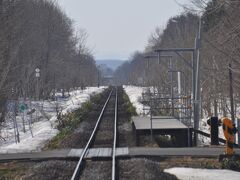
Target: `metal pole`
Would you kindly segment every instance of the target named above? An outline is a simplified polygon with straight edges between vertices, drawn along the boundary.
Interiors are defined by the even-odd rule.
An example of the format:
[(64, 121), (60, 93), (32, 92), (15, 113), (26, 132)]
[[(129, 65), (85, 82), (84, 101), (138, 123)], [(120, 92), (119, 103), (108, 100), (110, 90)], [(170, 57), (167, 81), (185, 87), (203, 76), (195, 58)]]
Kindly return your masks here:
[[(192, 106), (193, 110), (192, 108), (193, 118), (193, 125), (195, 129), (196, 127), (196, 118), (195, 114), (196, 114), (195, 97), (195, 79), (196, 81), (195, 76), (195, 54), (193, 51), (192, 56), (192, 67), (193, 65), (192, 72)], [(197, 134), (194, 130), (194, 145), (197, 145)]]
[(177, 72), (178, 76), (178, 94), (181, 95), (181, 72), (179, 71)]
[(100, 82), (100, 78), (99, 75), (100, 77), (99, 69), (98, 70), (98, 89), (100, 85), (100, 83), (99, 80)]
[(213, 78), (213, 84), (215, 93), (214, 98), (214, 117), (218, 117), (218, 113), (217, 104), (217, 98), (216, 93), (217, 95), (216, 91), (217, 93), (217, 87), (216, 80), (217, 79)]
[[(235, 124), (235, 120), (234, 109), (234, 105), (233, 90), (233, 83), (232, 70), (232, 66), (230, 62), (229, 64), (229, 88), (230, 98), (231, 114), (232, 124)], [(235, 143), (236, 141), (236, 136), (234, 135), (235, 136), (234, 141)]]
[(25, 133), (26, 132), (25, 125), (25, 121), (24, 112), (21, 113), (22, 117), (20, 118), (22, 118), (23, 132)]
[[(179, 98), (181, 98), (181, 72), (178, 71), (177, 73), (178, 77), (178, 94)], [(182, 120), (182, 111), (181, 109), (179, 113), (180, 121), (181, 123)], [(180, 107), (182, 107), (182, 100), (180, 99)]]
[(16, 130), (16, 134), (17, 142), (20, 143), (20, 136), (17, 123), (16, 116), (15, 115), (13, 116), (14, 126)]
[(151, 133), (151, 142), (153, 142), (153, 133), (152, 124), (153, 126), (152, 121), (152, 99), (150, 99), (150, 119)]
[(38, 122), (38, 118), (39, 114), (38, 116), (39, 102), (39, 84), (38, 77), (35, 78), (37, 78), (36, 87), (36, 119)]
[(172, 114), (170, 115), (174, 116), (174, 104), (173, 99), (174, 99), (173, 84), (173, 66), (172, 59), (170, 56), (169, 63), (169, 68), (171, 72), (170, 73), (170, 79), (171, 83), (170, 81), (171, 85), (171, 102)]
[[(194, 60), (195, 63), (193, 64), (194, 74), (194, 84), (193, 84), (195, 88), (194, 89), (194, 109), (194, 127), (197, 131), (199, 128), (199, 119), (200, 119), (199, 115), (200, 105), (199, 107), (200, 93), (200, 67), (199, 69), (200, 63), (200, 47), (201, 29), (201, 17), (199, 20), (199, 27), (197, 36), (195, 42), (195, 50), (196, 54), (194, 54), (194, 59), (196, 59), (196, 61)], [(196, 146), (197, 144), (197, 142), (198, 136), (196, 132), (194, 137), (195, 143)]]
[[(32, 137), (33, 137), (33, 134), (31, 124), (32, 124), (31, 121), (32, 123), (31, 119), (29, 119), (27, 118), (30, 132)], [(31, 115), (30, 114), (30, 116), (31, 116)]]
[(38, 102), (40, 100), (39, 93), (40, 95), (39, 88), (39, 78), (37, 76), (37, 98)]
[(237, 130), (238, 138), (238, 147), (240, 147), (240, 119), (238, 119), (237, 122), (237, 126), (238, 132)]
[(39, 91), (39, 82), (40, 74), (40, 70), (41, 69), (37, 68), (35, 70), (36, 75), (35, 73), (37, 79), (36, 86), (36, 102), (37, 100), (36, 105), (36, 118), (38, 121), (38, 107), (37, 107), (39, 104), (39, 98), (40, 100), (39, 96), (40, 92)]

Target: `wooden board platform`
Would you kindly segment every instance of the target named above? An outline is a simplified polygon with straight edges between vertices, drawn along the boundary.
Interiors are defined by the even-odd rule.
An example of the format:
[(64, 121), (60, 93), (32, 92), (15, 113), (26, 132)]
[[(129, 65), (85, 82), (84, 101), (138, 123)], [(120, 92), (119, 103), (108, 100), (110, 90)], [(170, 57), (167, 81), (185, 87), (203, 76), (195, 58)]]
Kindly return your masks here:
[[(157, 130), (164, 129), (187, 129), (188, 127), (186, 126), (178, 120), (176, 118), (168, 116), (154, 116), (152, 120), (152, 129), (159, 129)], [(133, 122), (135, 126), (136, 130), (147, 130), (151, 129), (151, 124), (150, 117), (144, 116), (136, 116), (132, 117)]]
[(133, 124), (132, 122), (133, 133), (135, 141), (137, 147), (140, 143), (141, 145), (140, 140), (141, 140), (140, 136), (157, 135), (170, 135), (170, 136), (175, 138), (175, 146), (180, 147), (188, 147), (192, 146), (192, 129), (187, 127), (187, 126), (182, 123), (177, 119), (173, 117), (167, 116), (153, 116), (152, 119), (152, 125), (151, 122), (150, 117), (146, 116), (134, 116), (133, 118), (132, 116)]

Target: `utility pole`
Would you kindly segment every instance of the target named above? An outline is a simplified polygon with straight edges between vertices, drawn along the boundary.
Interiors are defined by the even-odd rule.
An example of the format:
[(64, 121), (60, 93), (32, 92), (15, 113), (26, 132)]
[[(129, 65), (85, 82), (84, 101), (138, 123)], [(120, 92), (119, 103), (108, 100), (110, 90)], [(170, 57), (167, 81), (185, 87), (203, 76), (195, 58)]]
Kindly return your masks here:
[[(194, 87), (195, 85), (193, 93), (194, 106), (194, 127), (197, 131), (199, 129), (200, 111), (200, 52), (201, 30), (201, 17), (199, 20), (199, 26), (197, 35), (195, 41), (195, 51), (193, 59), (194, 59), (196, 59), (196, 62), (194, 60), (193, 63), (197, 63), (192, 67), (195, 67), (193, 71), (195, 77), (194, 82)], [(196, 133), (195, 132), (194, 137), (195, 144), (197, 147), (198, 134)]]
[[(182, 92), (181, 94), (181, 72), (179, 71), (177, 72), (178, 80), (178, 97), (181, 98), (181, 96)], [(180, 109), (179, 118), (180, 118), (180, 122), (182, 122), (182, 109), (181, 109)], [(182, 107), (182, 105), (183, 101), (182, 103), (182, 99), (180, 99), (179, 103), (180, 101), (181, 105), (180, 103), (180, 108), (183, 108)]]
[[(233, 90), (233, 83), (232, 70), (232, 66), (230, 62), (229, 64), (229, 68), (228, 66), (229, 72), (229, 88), (230, 98), (230, 102), (231, 114), (232, 124), (235, 125), (235, 120), (234, 109), (234, 105)], [(235, 135), (234, 142), (236, 142), (236, 137)]]
[(169, 62), (170, 77), (170, 82), (171, 86), (170, 84), (171, 92), (171, 107), (172, 111), (171, 114), (174, 118), (174, 97), (173, 82), (173, 68), (172, 57), (170, 57)]
[(100, 81), (99, 83), (100, 79), (100, 76), (99, 78), (100, 74), (99, 69), (97, 70), (98, 76), (98, 89), (100, 85)]
[(214, 100), (214, 116), (217, 117), (218, 117), (218, 109), (217, 106), (218, 108), (217, 99), (217, 95), (216, 97), (217, 91), (217, 85), (216, 80), (217, 79), (213, 78), (214, 92), (215, 92), (214, 95), (215, 93)]

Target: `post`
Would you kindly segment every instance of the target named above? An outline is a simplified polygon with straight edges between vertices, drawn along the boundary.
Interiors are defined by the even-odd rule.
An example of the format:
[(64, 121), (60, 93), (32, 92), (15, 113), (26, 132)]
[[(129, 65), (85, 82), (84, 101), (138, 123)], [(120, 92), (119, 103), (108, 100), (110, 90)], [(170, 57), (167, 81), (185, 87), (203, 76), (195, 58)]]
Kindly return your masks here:
[(21, 119), (22, 118), (23, 132), (25, 133), (26, 132), (25, 123), (25, 119), (24, 115), (25, 117), (24, 112), (21, 112), (21, 117), (22, 115)]
[(181, 72), (180, 71), (176, 72), (178, 73), (178, 93), (180, 96), (181, 92)]
[(152, 124), (153, 126), (152, 121), (152, 110), (153, 106), (151, 96), (150, 98), (150, 120), (151, 134), (151, 142), (153, 142), (153, 129), (151, 128), (153, 128)]
[(35, 74), (37, 79), (36, 86), (36, 99), (39, 100), (39, 93), (40, 95), (39, 90), (39, 83), (40, 73), (40, 69), (38, 68), (35, 69), (36, 74)]
[[(40, 69), (38, 68), (36, 68), (35, 71), (36, 74), (35, 75), (37, 79), (36, 86), (36, 100), (39, 101), (40, 97), (39, 96), (40, 92), (39, 91), (39, 83), (40, 73)], [(38, 121), (38, 112), (36, 107), (36, 118)], [(39, 102), (37, 102), (36, 104), (38, 107), (39, 103)]]
[(56, 74), (54, 72), (54, 92), (53, 93), (54, 99), (56, 102)]
[(173, 102), (174, 98), (173, 85), (173, 68), (172, 57), (170, 57), (169, 62), (170, 75), (170, 79), (171, 87), (170, 86), (171, 90), (171, 102), (172, 114), (170, 115), (174, 116), (174, 100)]
[(13, 117), (14, 127), (15, 139), (16, 143), (20, 143), (20, 136), (18, 128), (17, 119), (16, 121), (16, 117), (14, 114)]
[(10, 112), (11, 116), (10, 114), (12, 120), (13, 120), (14, 129), (15, 141), (17, 143), (21, 142), (20, 141), (20, 136), (18, 128), (18, 126), (16, 118), (16, 101), (14, 95), (15, 92), (13, 88), (12, 89), (12, 96)]
[[(196, 115), (195, 110), (196, 112), (195, 99), (195, 79), (196, 81), (195, 74), (196, 65), (195, 60), (195, 51), (193, 51), (192, 54), (192, 98), (191, 96), (192, 104), (192, 109), (193, 124), (193, 128), (196, 128), (196, 118), (195, 113)], [(196, 146), (197, 145), (197, 141), (198, 137), (197, 139), (198, 134), (194, 131), (193, 140), (193, 146)], [(192, 123), (190, 120), (191, 124), (192, 124)]]
[[(231, 117), (232, 123), (234, 126), (235, 122), (234, 108), (234, 104), (233, 91), (233, 83), (232, 70), (232, 66), (230, 62), (229, 65), (229, 87), (230, 99), (231, 113)], [(236, 136), (234, 136), (234, 142), (236, 142)]]
[(213, 83), (215, 92), (214, 101), (214, 116), (217, 117), (218, 115), (218, 108), (216, 107), (218, 107), (216, 94), (218, 93), (216, 93), (217, 91), (216, 92), (217, 88), (216, 80), (213, 78)]
[(237, 129), (238, 131), (237, 130), (238, 138), (238, 147), (240, 147), (240, 119), (238, 119), (237, 124)]
[[(193, 92), (194, 94), (194, 127), (197, 131), (199, 128), (199, 124), (200, 116), (199, 111), (200, 105), (199, 107), (200, 101), (199, 103), (200, 97), (200, 49), (201, 31), (201, 17), (199, 20), (199, 27), (197, 36), (195, 40), (195, 49), (196, 55), (194, 52), (194, 58), (193, 56), (194, 60), (195, 58), (193, 66), (194, 72), (193, 70), (194, 76), (194, 87), (195, 87)], [(196, 132), (194, 137), (195, 143), (196, 147), (197, 145), (198, 136)]]
[(100, 73), (98, 68), (97, 72), (98, 70), (97, 74), (98, 72), (98, 89), (100, 85)]
[[(181, 72), (179, 71), (177, 72), (178, 78), (178, 98), (179, 96), (180, 106), (178, 107), (182, 108), (182, 99), (180, 99), (181, 97)], [(180, 123), (182, 120), (182, 110), (181, 108), (179, 113)]]
[[(195, 96), (195, 86), (196, 82), (195, 84), (196, 80), (195, 71), (196, 68), (195, 63), (196, 65), (195, 60), (195, 52), (193, 52), (192, 55), (192, 68), (193, 66), (192, 71), (192, 103), (193, 119), (193, 127), (196, 129), (197, 128), (196, 121), (197, 123), (196, 118), (196, 111)], [(194, 139), (193, 143), (195, 147), (197, 144), (198, 135), (194, 130)]]

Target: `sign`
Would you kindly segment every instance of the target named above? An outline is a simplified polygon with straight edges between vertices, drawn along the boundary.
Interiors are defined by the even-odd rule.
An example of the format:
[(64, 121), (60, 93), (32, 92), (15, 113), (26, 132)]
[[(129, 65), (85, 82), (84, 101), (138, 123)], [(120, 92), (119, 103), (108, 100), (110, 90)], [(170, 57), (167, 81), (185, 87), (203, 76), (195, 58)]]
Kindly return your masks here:
[(23, 103), (19, 104), (19, 110), (20, 112), (24, 112), (27, 108), (27, 104)]
[(38, 68), (36, 68), (35, 71), (36, 73), (40, 73), (40, 69)]
[(40, 69), (38, 68), (35, 69), (36, 75), (36, 77), (40, 77)]

